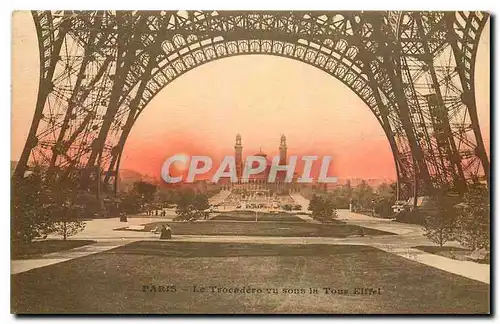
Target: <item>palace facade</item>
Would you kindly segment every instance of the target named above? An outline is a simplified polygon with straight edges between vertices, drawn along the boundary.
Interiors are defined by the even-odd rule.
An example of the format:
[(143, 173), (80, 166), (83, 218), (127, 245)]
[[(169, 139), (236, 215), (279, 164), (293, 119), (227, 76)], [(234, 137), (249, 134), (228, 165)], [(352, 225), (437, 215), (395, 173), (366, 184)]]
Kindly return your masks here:
[[(244, 161), (242, 139), (240, 134), (237, 133), (234, 147), (234, 151), (236, 166), (236, 170), (238, 181), (236, 182), (231, 182), (229, 178), (221, 179), (224, 189), (235, 191), (247, 192), (250, 195), (264, 195), (268, 196), (274, 194), (288, 194), (289, 192), (298, 190), (297, 181), (298, 176), (295, 172), (291, 183), (285, 183), (286, 171), (278, 171), (275, 182), (269, 182), (268, 179), (271, 168), (272, 160), (261, 150), (253, 156), (259, 156), (265, 158), (266, 162), (266, 168), (261, 172), (250, 176), (247, 182), (242, 181), (243, 169), (245, 164)], [(279, 151), (279, 165), (287, 165), (287, 147), (285, 135), (282, 135), (280, 140)], [(246, 166), (249, 167), (256, 167), (255, 166)]]

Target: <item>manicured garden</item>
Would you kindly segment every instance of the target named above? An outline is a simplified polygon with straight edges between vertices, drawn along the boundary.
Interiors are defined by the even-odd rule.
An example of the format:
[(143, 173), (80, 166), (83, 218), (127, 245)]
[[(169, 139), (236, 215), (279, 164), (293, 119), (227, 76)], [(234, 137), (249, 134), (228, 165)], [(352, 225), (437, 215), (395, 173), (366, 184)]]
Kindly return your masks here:
[(142, 241), (104, 252), (12, 275), (12, 299), (11, 308), (14, 313), (81, 313), (166, 314), (188, 313), (195, 314), (226, 313), (374, 313), (393, 314), (416, 313), (489, 313), (489, 285), (429, 267), (371, 247), (342, 245), (292, 245)]
[[(171, 227), (173, 235), (205, 235), (223, 235), (246, 236), (268, 236), (291, 237), (330, 237), (343, 238), (351, 236), (395, 235), (391, 233), (373, 229), (366, 228), (337, 221), (333, 224), (319, 224), (292, 222), (285, 223), (273, 222), (254, 222), (220, 221), (188, 222), (176, 222), (160, 221), (146, 224), (142, 231), (147, 232), (153, 230), (159, 226), (168, 224)], [(130, 230), (125, 227), (116, 230)]]
[(234, 211), (230, 212), (223, 212), (216, 216), (210, 220), (223, 220), (246, 221), (265, 221), (288, 222), (305, 222), (305, 221), (293, 214), (285, 213), (281, 212), (277, 213), (271, 213), (246, 211)]

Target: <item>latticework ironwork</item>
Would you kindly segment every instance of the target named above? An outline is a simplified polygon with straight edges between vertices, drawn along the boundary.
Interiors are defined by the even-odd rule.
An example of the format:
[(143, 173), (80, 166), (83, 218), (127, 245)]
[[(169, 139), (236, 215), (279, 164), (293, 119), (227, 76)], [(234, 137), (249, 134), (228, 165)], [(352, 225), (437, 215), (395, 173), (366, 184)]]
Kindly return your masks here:
[[(474, 65), (480, 35), (489, 15), (482, 12), (384, 12), (186, 11), (82, 11), (32, 12), (38, 36), (40, 57), (40, 81), (35, 113), (27, 141), (15, 173), (19, 177), (35, 165), (42, 167), (50, 177), (78, 176), (83, 188), (88, 188), (98, 173), (107, 184), (116, 181), (123, 147), (136, 119), (154, 96), (168, 84), (188, 71), (210, 61), (237, 55), (264, 54), (286, 57), (304, 62), (322, 70), (339, 80), (357, 94), (374, 114), (385, 132), (393, 153), (399, 182), (410, 189), (416, 183), (420, 194), (431, 194), (434, 189), (446, 187), (459, 193), (466, 192), (468, 182), (480, 180), (489, 182), (489, 162), (482, 138), (477, 115), (474, 82)], [(95, 173), (98, 164), (104, 172)]]

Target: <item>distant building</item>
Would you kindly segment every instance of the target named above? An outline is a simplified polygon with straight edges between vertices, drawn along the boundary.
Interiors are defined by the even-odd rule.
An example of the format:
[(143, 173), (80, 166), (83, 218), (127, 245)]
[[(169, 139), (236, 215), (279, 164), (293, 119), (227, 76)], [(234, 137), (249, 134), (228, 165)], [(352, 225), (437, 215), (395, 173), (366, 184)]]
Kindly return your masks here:
[[(255, 156), (263, 157), (266, 161), (266, 168), (260, 173), (249, 176), (248, 182), (243, 182), (242, 180), (245, 164), (244, 166), (243, 148), (241, 135), (237, 133), (235, 142), (234, 151), (236, 167), (236, 172), (238, 180), (237, 182), (231, 182), (229, 178), (221, 178), (219, 183), (223, 185), (224, 189), (232, 190), (235, 189), (244, 190), (251, 193), (256, 193), (269, 194), (271, 191), (277, 193), (286, 193), (297, 190), (297, 176), (295, 173), (292, 180), (290, 183), (285, 182), (286, 172), (284, 171), (278, 171), (275, 182), (269, 182), (268, 179), (271, 168), (272, 161), (268, 159), (267, 155), (261, 149)], [(287, 147), (285, 135), (282, 135), (280, 140), (279, 151), (279, 165), (286, 165), (287, 161)], [(256, 167), (255, 166), (245, 166), (248, 167)]]

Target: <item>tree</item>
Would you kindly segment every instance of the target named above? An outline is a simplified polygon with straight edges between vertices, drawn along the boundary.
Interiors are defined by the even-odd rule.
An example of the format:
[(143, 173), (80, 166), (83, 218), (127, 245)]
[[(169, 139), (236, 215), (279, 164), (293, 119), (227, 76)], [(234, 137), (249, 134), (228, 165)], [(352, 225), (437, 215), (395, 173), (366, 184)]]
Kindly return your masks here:
[(194, 208), (193, 207), (193, 203), (195, 198), (195, 194), (193, 190), (189, 189), (187, 189), (178, 192), (178, 196), (176, 200), (177, 207), (176, 208), (176, 213), (180, 219), (186, 220), (191, 218), (193, 215)]
[(60, 211), (61, 214), (59, 220), (55, 221), (53, 225), (52, 232), (59, 235), (63, 237), (63, 240), (66, 240), (70, 236), (74, 235), (81, 231), (85, 229), (85, 223), (80, 220), (78, 216), (82, 213), (82, 206), (68, 204), (62, 207)]
[(341, 208), (345, 209), (349, 208), (349, 204), (352, 197), (352, 192), (353, 190), (349, 185), (346, 185), (336, 188), (330, 193), (329, 198), (334, 208), (340, 209)]
[(155, 199), (160, 202), (168, 204), (173, 203), (175, 199), (175, 194), (173, 190), (169, 188), (163, 188), (159, 187), (155, 195)]
[(21, 179), (14, 177), (12, 181), (11, 210), (12, 219), (11, 228), (11, 238), (15, 246), (18, 243), (30, 243), (34, 238), (48, 234), (51, 230), (52, 224), (47, 206), (46, 186), (39, 170), (36, 170), (26, 177)]
[(308, 209), (312, 211), (312, 218), (322, 221), (329, 221), (338, 217), (336, 209), (333, 206), (330, 200), (321, 196), (314, 195), (311, 200)]
[(384, 217), (391, 217), (394, 212), (392, 207), (396, 201), (396, 183), (386, 184), (388, 183), (382, 183), (377, 189), (373, 199), (374, 201), (374, 205), (375, 213)]
[(352, 198), (356, 203), (359, 207), (366, 208), (364, 209), (372, 208), (372, 201), (374, 197), (373, 188), (372, 188), (364, 181), (362, 181), (360, 185), (354, 188), (352, 194)]
[(473, 249), (483, 248), (488, 249), (490, 248), (490, 208), (489, 191), (487, 187), (479, 183), (477, 183), (470, 186), (468, 191), (464, 197), (464, 202), (458, 205), (458, 231), (457, 239), (463, 244)]
[(81, 219), (84, 212), (83, 206), (78, 204), (77, 202), (81, 194), (78, 190), (78, 185), (70, 178), (62, 178), (57, 180), (57, 185), (53, 182), (47, 190), (49, 206), (49, 213), (52, 223), (53, 221), (51, 232), (62, 236), (65, 241), (68, 237), (77, 233), (85, 228), (85, 224)]
[(144, 181), (140, 181), (134, 182), (133, 187), (133, 191), (134, 191), (138, 194), (139, 194), (142, 199), (142, 203), (151, 202), (154, 200), (156, 191), (157, 191), (157, 186), (151, 183)]
[(433, 215), (428, 215), (425, 217), (423, 227), (425, 236), (427, 237), (433, 242), (437, 244), (441, 247), (447, 242), (454, 238), (457, 222), (457, 212), (451, 199), (443, 195), (439, 195), (436, 197), (437, 213)]
[(209, 209), (210, 207), (208, 200), (208, 198), (205, 194), (201, 193), (196, 193), (193, 199), (192, 206), (195, 211), (195, 212), (198, 217), (204, 216), (205, 210)]
[(315, 211), (317, 207), (319, 202), (319, 197), (317, 195), (313, 195), (310, 201), (309, 202), (308, 210), (314, 212), (314, 209)]
[(57, 175), (51, 180), (44, 178), (40, 170), (35, 169), (30, 175), (21, 179), (17, 178), (13, 178), (12, 189), (12, 239), (14, 243), (30, 243), (35, 237), (44, 237), (48, 234), (52, 233), (61, 234), (64, 239), (84, 228), (81, 218), (84, 212), (83, 205), (76, 203), (82, 194), (78, 190), (78, 183), (76, 179), (70, 175)]
[(122, 212), (129, 214), (135, 214), (140, 212), (141, 211), (142, 203), (142, 197), (136, 192), (132, 190), (131, 192), (126, 193), (120, 197), (120, 205), (119, 210)]

